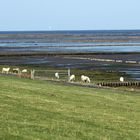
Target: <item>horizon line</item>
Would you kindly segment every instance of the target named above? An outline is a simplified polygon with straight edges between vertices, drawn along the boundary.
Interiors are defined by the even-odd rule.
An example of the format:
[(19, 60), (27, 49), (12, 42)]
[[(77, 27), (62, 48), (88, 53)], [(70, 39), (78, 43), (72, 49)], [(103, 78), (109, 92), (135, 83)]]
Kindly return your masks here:
[(94, 29), (96, 30), (92, 29), (60, 29), (52, 30), (54, 29), (50, 30), (0, 30), (0, 32), (31, 32), (29, 31), (42, 32), (40, 31), (44, 32), (42, 31), (46, 32), (44, 31), (48, 32), (61, 31), (136, 31), (140, 30), (140, 29)]

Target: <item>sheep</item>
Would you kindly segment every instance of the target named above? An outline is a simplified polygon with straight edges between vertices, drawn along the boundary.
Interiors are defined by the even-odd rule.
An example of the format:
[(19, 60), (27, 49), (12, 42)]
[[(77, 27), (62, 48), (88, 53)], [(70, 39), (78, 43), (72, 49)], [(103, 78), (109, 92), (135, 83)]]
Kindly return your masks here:
[(81, 81), (87, 83), (85, 82), (90, 83), (90, 78), (87, 76), (82, 75), (81, 77)]
[(13, 68), (13, 73), (17, 73), (17, 75), (20, 71), (19, 68)]
[(59, 78), (59, 73), (57, 72), (56, 71), (55, 76), (58, 80)]
[(4, 73), (8, 74), (8, 73), (10, 69), (11, 68), (2, 68), (2, 73)]
[(75, 80), (75, 75), (71, 75), (69, 78), (69, 81), (72, 82)]
[(27, 69), (23, 69), (22, 72), (23, 73), (27, 73)]
[(124, 77), (120, 77), (120, 82), (124, 82)]

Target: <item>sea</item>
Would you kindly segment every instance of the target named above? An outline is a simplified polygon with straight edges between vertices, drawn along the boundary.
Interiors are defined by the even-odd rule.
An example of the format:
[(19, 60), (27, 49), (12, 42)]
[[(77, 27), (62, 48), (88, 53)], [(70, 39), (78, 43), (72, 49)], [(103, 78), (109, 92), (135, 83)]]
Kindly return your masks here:
[[(120, 64), (113, 69), (112, 64), (106, 63), (93, 63), (86, 61), (82, 63), (77, 60), (73, 61), (67, 61), (58, 59), (56, 64), (56, 59), (53, 59), (46, 57), (39, 56), (42, 53), (58, 53), (56, 54), (63, 53), (68, 53), (72, 54), (79, 53), (85, 54), (92, 53), (113, 53), (113, 57), (119, 57), (116, 59), (121, 59), (122, 57), (125, 61), (129, 60), (129, 61), (133, 60), (134, 61), (140, 62), (140, 30), (81, 30), (75, 31), (69, 30), (71, 31), (0, 31), (0, 55), (5, 54), (9, 54), (7, 55), (19, 53), (25, 54), (30, 53), (30, 54), (34, 53), (38, 54), (37, 57), (17, 57), (19, 58), (14, 57), (10, 58), (11, 57), (0, 57), (0, 64), (43, 64), (47, 63), (65, 67), (69, 67), (73, 68), (77, 66), (88, 69), (88, 67), (93, 69), (98, 65), (98, 69), (106, 69), (111, 71), (112, 69), (120, 72), (124, 72), (132, 77), (133, 79), (140, 80), (140, 63), (134, 64)], [(132, 55), (127, 55), (124, 59), (123, 53)], [(122, 54), (121, 56), (115, 55), (119, 53)], [(87, 67), (87, 63), (89, 64)]]
[(73, 53), (75, 52), (80, 53), (78, 52), (86, 53), (91, 52), (89, 53), (96, 52), (140, 52), (140, 30), (109, 30), (107, 31), (101, 30), (97, 31), (18, 31), (4, 32), (0, 32), (0, 51), (1, 53), (8, 52), (12, 53), (13, 52), (24, 52), (22, 53), (31, 52), (62, 52), (66, 52)]

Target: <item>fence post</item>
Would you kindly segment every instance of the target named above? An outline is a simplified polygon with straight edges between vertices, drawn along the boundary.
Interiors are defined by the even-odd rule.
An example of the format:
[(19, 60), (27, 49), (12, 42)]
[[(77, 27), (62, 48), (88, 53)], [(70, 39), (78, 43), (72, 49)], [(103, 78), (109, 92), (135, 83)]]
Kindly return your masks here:
[(34, 80), (34, 78), (35, 70), (31, 70), (31, 79)]
[(18, 75), (17, 73), (18, 77), (22, 78), (21, 77), (21, 74), (22, 76), (21, 71), (18, 71)]
[(68, 70), (68, 83), (70, 81), (70, 77), (71, 73), (70, 72), (70, 67)]

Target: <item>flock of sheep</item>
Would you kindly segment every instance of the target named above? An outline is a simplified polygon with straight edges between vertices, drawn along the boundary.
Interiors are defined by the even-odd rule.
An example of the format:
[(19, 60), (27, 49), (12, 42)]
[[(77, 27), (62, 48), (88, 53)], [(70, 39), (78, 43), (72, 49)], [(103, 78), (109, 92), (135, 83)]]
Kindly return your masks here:
[[(14, 73), (19, 74), (20, 72), (25, 73), (27, 73), (27, 69), (24, 69), (20, 71), (20, 69), (18, 68), (14, 68), (12, 69), (12, 73)], [(10, 72), (10, 68), (2, 68), (2, 73), (4, 73), (8, 74)]]
[[(81, 81), (86, 83), (90, 83), (90, 78), (87, 76), (82, 75), (81, 77)], [(74, 82), (75, 80), (75, 75), (71, 75), (69, 78), (69, 82)], [(55, 76), (58, 80), (60, 77), (58, 72), (56, 72), (55, 75)]]
[[(22, 73), (27, 73), (27, 69), (20, 70), (19, 68), (14, 68), (13, 67), (12, 72), (17, 74)], [(84, 75), (81, 75), (81, 81), (85, 83), (90, 83), (91, 81), (89, 77)], [(8, 74), (10, 70), (10, 68), (2, 68), (2, 73), (4, 73)], [(69, 82), (74, 82), (75, 80), (75, 75), (71, 75), (70, 77), (69, 75)], [(60, 78), (59, 74), (57, 71), (54, 76), (58, 79)], [(120, 77), (119, 81), (120, 79), (120, 82), (124, 82), (124, 77)]]
[[(84, 75), (81, 75), (81, 81), (86, 83), (90, 83), (91, 81), (89, 77)], [(71, 82), (75, 81), (75, 75), (71, 75), (69, 78), (69, 82)], [(56, 72), (55, 75), (55, 76), (58, 80), (60, 77), (58, 72)], [(120, 77), (119, 81), (120, 79), (120, 82), (124, 82), (124, 77)]]

